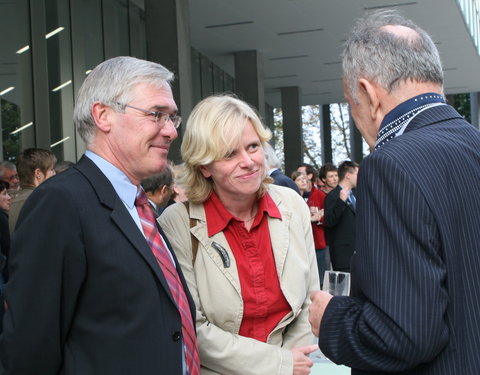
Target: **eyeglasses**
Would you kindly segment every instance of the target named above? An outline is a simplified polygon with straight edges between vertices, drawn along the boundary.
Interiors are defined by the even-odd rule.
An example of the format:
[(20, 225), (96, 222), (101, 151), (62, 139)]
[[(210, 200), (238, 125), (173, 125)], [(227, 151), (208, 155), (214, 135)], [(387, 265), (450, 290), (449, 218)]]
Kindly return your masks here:
[[(124, 107), (128, 107), (145, 113), (154, 117), (156, 124), (161, 126), (162, 127), (166, 125), (168, 119), (169, 119), (174, 127), (174, 128), (178, 128), (180, 124), (182, 119), (181, 116), (175, 115), (171, 115), (167, 113), (159, 111), (151, 111), (125, 104)], [(119, 103), (117, 104), (121, 105), (123, 104)]]

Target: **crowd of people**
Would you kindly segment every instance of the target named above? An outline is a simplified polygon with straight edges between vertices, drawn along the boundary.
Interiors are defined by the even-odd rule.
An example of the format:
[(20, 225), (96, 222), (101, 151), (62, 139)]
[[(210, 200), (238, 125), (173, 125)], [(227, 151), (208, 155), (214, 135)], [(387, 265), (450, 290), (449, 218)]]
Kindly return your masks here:
[[(77, 163), (59, 162), (51, 151), (35, 148), (23, 150), (14, 163), (0, 162), (0, 202), (1, 290), (3, 330), (0, 336), (0, 375), (180, 374), (309, 375), (313, 364), (309, 355), (319, 347), (330, 360), (352, 367), (352, 374), (480, 374), (480, 320), (478, 316), (480, 251), (480, 216), (471, 213), (480, 210), (480, 134), (444, 101), (442, 68), (437, 49), (427, 32), (394, 11), (376, 11), (357, 21), (348, 39), (343, 57), (344, 89), (355, 123), (373, 152), (360, 165), (347, 159), (337, 166), (327, 163), (318, 168), (303, 163), (287, 177), (270, 142), (272, 135), (251, 105), (232, 95), (209, 96), (197, 104), (185, 123), (181, 146), (182, 164), (172, 165), (167, 154), (182, 121), (171, 89), (174, 74), (160, 64), (131, 57), (116, 57), (100, 63), (86, 78), (77, 95), (73, 121), (88, 150)], [(321, 289), (323, 271), (327, 269), (352, 273), (351, 296), (333, 296)]]

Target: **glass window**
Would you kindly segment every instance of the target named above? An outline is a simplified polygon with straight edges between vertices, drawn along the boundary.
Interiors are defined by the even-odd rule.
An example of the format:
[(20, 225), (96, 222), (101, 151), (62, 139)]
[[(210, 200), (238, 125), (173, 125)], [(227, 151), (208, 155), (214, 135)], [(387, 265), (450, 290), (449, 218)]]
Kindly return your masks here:
[(194, 106), (198, 102), (202, 99), (201, 76), (201, 55), (197, 51), (192, 48), (191, 51), (191, 58), (192, 80), (192, 87), (193, 93), (192, 98)]
[(50, 126), (51, 150), (59, 160), (75, 160), (75, 132), (72, 118), (73, 116), (73, 84), (72, 57), (70, 27), (70, 15), (69, 2), (62, 0), (45, 0), (46, 14), (46, 28), (45, 32), (47, 41), (47, 59), (49, 86)]
[(201, 79), (202, 93), (202, 97), (204, 98), (213, 94), (213, 65), (210, 60), (208, 60), (205, 56), (201, 55)]
[(128, 0), (110, 0), (108, 1), (104, 1), (104, 5), (111, 4), (112, 6), (104, 18), (105, 36), (105, 42), (106, 58), (109, 58), (117, 56), (126, 56), (130, 55), (129, 40)]
[(32, 91), (32, 72), (30, 32), (29, 23), (29, 2), (25, 0), (0, 3), (0, 32), (2, 36), (0, 44), (0, 97), (1, 107), (0, 126), (1, 130), (0, 143), (0, 157), (6, 160), (15, 161), (17, 155), (24, 148), (33, 147), (35, 143)]
[(129, 22), (130, 44), (130, 55), (142, 59), (146, 59), (146, 43), (145, 24), (144, 0), (130, 0), (129, 17)]
[(224, 81), (223, 72), (218, 66), (214, 65), (213, 66), (213, 79), (214, 93), (219, 94), (224, 92)]

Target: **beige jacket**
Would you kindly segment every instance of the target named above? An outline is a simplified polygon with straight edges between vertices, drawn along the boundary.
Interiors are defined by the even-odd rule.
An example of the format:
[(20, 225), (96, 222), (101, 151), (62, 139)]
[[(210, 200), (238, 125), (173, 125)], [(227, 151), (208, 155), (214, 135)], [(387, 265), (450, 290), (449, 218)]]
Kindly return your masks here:
[[(293, 357), (289, 349), (315, 343), (308, 320), (309, 295), (313, 291), (319, 289), (319, 279), (308, 207), (298, 193), (289, 188), (269, 185), (269, 193), (281, 212), (282, 219), (268, 218), (271, 239), (280, 285), (286, 299), (291, 307), (291, 312), (281, 320), (269, 336), (266, 343), (238, 335), (243, 315), (243, 304), (239, 279), (235, 259), (223, 233), (217, 233), (209, 239), (205, 219), (205, 212), (202, 204), (190, 204), (190, 216), (197, 221), (197, 225), (190, 229), (190, 221), (185, 205), (180, 203), (168, 207), (158, 219), (172, 246), (180, 263), (196, 306), (196, 323), (199, 349), (202, 366), (202, 374), (255, 375), (293, 375)], [(213, 241), (219, 244), (227, 251), (230, 261), (230, 267), (225, 267), (219, 254), (212, 245)], [(192, 267), (191, 232), (199, 241), (195, 265)]]

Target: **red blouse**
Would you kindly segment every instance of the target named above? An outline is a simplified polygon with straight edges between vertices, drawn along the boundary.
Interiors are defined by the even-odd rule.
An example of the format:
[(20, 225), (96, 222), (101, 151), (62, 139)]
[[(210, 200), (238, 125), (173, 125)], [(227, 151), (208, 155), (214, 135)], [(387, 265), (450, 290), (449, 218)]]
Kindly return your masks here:
[(284, 316), (289, 313), (291, 309), (281, 290), (270, 238), (267, 215), (273, 218), (282, 219), (280, 212), (268, 193), (258, 201), (258, 210), (251, 228), (247, 231), (243, 222), (227, 211), (214, 192), (204, 203), (206, 215), (207, 227), (209, 237), (219, 232), (223, 231), (236, 261), (244, 306), (243, 316), (239, 334), (248, 337), (265, 342), (271, 332)]

